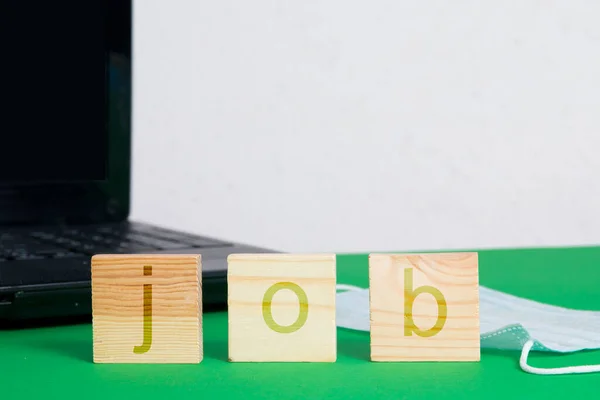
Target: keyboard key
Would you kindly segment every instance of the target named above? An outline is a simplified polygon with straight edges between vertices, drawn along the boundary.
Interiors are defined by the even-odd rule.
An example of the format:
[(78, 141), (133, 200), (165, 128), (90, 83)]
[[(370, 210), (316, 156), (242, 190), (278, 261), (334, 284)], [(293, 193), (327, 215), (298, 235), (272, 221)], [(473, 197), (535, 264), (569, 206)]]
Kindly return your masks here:
[(72, 252), (61, 252), (53, 255), (53, 258), (60, 259), (78, 257), (82, 257), (82, 254), (80, 254)]
[(112, 252), (113, 250), (112, 249), (94, 244), (86, 243), (88, 244), (83, 244), (78, 250), (83, 253), (88, 255), (101, 254), (107, 254)]
[(80, 246), (82, 242), (83, 243), (88, 242), (93, 242), (97, 244), (103, 244), (110, 243), (113, 239), (107, 236), (103, 236), (94, 232), (90, 233), (83, 232), (79, 231), (79, 233), (75, 234), (67, 234), (66, 239), (72, 242), (64, 242), (74, 247)]
[(66, 229), (61, 232), (62, 235), (77, 236), (81, 235), (82, 233), (79, 229), (73, 228), (68, 228), (70, 229)]
[(125, 237), (121, 236), (114, 236), (116, 237), (107, 238), (101, 243), (103, 243), (107, 244), (112, 247), (116, 247), (130, 245), (135, 244), (137, 243)]
[(13, 258), (16, 260), (27, 260), (44, 259), (45, 257), (41, 255), (31, 254), (16, 254)]
[(31, 233), (30, 236), (37, 239), (47, 240), (51, 240), (55, 239), (56, 236), (54, 234), (47, 232), (40, 231), (36, 231)]
[(97, 232), (112, 235), (118, 234), (121, 232), (126, 228), (122, 226), (121, 227), (111, 226), (101, 226), (96, 229)]
[(94, 244), (86, 243), (81, 246), (81, 249), (84, 251), (91, 251), (99, 247), (100, 246), (98, 246)]
[(192, 239), (192, 237), (186, 234), (181, 234), (176, 232), (172, 232), (159, 230), (155, 230), (150, 233), (150, 235), (160, 238), (169, 240), (178, 241), (187, 241), (191, 239)]
[(112, 238), (108, 238), (104, 236), (102, 236), (95, 234), (96, 235), (87, 236), (87, 238), (91, 240), (91, 241), (105, 243), (109, 243), (114, 240)]
[(4, 247), (13, 246), (17, 244), (25, 242), (24, 237), (10, 236), (7, 235), (0, 240), (0, 246)]
[(195, 247), (205, 248), (216, 247), (227, 247), (232, 245), (230, 243), (213, 240), (204, 238), (195, 238), (189, 241), (189, 243)]
[(68, 242), (73, 240), (66, 237), (58, 237), (53, 240), (53, 242), (59, 244), (68, 244)]
[(1, 233), (0, 236), (0, 245), (2, 245), (10, 243), (16, 243), (23, 242), (27, 241), (27, 237), (22, 235), (18, 235), (13, 233)]
[(185, 248), (190, 246), (185, 243), (169, 241), (156, 238), (139, 234), (134, 234), (132, 233), (127, 235), (128, 238), (140, 243), (141, 244), (148, 245), (154, 248), (159, 249), (172, 249)]
[(132, 254), (148, 252), (152, 252), (156, 250), (157, 249), (150, 249), (147, 247), (133, 248), (121, 247), (113, 250), (113, 253), (118, 254)]
[(64, 245), (74, 249), (81, 247), (83, 245), (81, 241), (70, 239), (64, 243)]
[(23, 251), (16, 250), (12, 249), (14, 250), (5, 250), (3, 253), (3, 257), (10, 259), (15, 259), (15, 258), (24, 256), (29, 254)]
[(25, 247), (21, 244), (17, 244), (17, 243), (12, 244), (8, 243), (10, 244), (3, 244), (0, 248), (1, 250), (2, 248), (2, 252), (11, 252), (11, 253), (15, 251), (25, 251)]
[(60, 252), (64, 252), (66, 249), (50, 245), (38, 245), (40, 246), (36, 246), (32, 247), (31, 252), (35, 254), (44, 255), (52, 255)]
[(231, 245), (228, 243), (201, 237), (190, 234), (167, 230), (162, 228), (146, 228), (141, 231), (148, 235), (150, 235), (159, 238), (177, 242), (181, 242), (193, 247), (223, 247)]
[(138, 252), (148, 250), (153, 250), (153, 247), (146, 245), (139, 244), (134, 242), (123, 241), (115, 244), (114, 247), (120, 250), (127, 250), (133, 252)]

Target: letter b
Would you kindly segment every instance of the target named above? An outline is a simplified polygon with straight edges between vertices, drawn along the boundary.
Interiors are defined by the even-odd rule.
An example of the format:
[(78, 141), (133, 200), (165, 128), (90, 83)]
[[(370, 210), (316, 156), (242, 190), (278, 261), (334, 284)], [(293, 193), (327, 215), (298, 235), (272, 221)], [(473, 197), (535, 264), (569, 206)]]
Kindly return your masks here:
[[(447, 318), (447, 303), (445, 297), (438, 289), (431, 286), (422, 286), (413, 291), (413, 268), (406, 268), (404, 271), (404, 336), (412, 336), (412, 332), (421, 337), (430, 337), (434, 336), (440, 332), (444, 326)], [(434, 297), (436, 301), (438, 309), (438, 313), (437, 320), (434, 326), (427, 330), (422, 330), (415, 325), (413, 318), (413, 303), (417, 296), (424, 293), (428, 293)]]

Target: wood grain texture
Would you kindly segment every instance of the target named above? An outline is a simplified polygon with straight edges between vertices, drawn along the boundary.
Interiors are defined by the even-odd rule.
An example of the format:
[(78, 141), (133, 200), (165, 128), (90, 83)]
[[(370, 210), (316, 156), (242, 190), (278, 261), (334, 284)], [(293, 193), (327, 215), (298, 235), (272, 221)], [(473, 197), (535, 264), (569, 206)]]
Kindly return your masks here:
[(480, 361), (478, 253), (439, 253), (437, 254), (372, 254), (369, 258), (371, 345), (371, 361)]
[(228, 280), (229, 360), (233, 362), (334, 362), (336, 358), (335, 290), (336, 276), (336, 255), (251, 254), (229, 255), (228, 262)]
[(94, 362), (99, 363), (199, 363), (202, 359), (202, 316), (201, 255), (120, 255), (97, 255), (92, 258), (92, 290)]

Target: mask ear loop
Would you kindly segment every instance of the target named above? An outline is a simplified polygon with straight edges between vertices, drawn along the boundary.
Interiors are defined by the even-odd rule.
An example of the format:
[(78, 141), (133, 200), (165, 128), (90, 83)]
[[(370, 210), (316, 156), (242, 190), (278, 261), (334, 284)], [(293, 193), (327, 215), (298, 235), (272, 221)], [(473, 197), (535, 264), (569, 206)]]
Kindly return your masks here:
[(336, 286), (336, 290), (343, 291), (359, 291), (364, 289), (353, 285), (343, 284), (337, 284)]
[(520, 367), (526, 372), (541, 375), (551, 375), (574, 374), (600, 372), (600, 365), (591, 365), (573, 366), (557, 368), (541, 368), (533, 367), (527, 364), (527, 360), (529, 353), (535, 342), (534, 340), (529, 340), (523, 347), (520, 359)]

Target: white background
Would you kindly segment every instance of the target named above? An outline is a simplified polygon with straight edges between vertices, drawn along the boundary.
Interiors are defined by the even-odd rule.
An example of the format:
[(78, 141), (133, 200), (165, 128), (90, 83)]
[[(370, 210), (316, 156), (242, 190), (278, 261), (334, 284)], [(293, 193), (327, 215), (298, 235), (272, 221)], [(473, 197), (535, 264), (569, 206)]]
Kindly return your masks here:
[(135, 2), (134, 55), (134, 133), (132, 218), (285, 251), (311, 252), (330, 251), (340, 252), (591, 244), (600, 242), (600, 2), (591, 0), (535, 1), (294, 0), (218, 0), (140, 0)]

